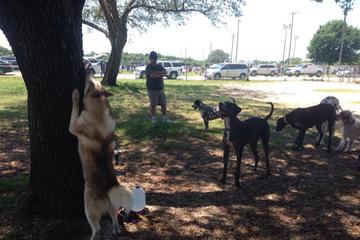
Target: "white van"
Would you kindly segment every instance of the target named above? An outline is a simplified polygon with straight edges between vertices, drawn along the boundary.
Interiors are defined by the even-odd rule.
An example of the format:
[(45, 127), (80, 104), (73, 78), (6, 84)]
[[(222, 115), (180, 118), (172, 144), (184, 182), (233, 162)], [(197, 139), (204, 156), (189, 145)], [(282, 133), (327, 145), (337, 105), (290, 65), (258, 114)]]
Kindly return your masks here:
[(208, 79), (213, 79), (230, 78), (234, 79), (238, 78), (242, 80), (245, 80), (248, 73), (248, 68), (246, 64), (238, 63), (222, 63), (218, 64), (214, 64), (209, 67), (205, 72), (205, 78)]

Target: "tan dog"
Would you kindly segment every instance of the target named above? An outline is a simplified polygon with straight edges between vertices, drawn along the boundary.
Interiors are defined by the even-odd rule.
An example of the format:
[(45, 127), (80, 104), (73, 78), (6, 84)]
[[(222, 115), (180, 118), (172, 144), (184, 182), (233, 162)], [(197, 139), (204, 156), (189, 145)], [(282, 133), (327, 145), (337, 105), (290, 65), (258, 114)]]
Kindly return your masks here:
[(360, 133), (360, 120), (354, 116), (354, 115), (351, 111), (347, 110), (344, 110), (340, 112), (340, 118), (343, 124), (342, 134), (342, 138), (340, 142), (335, 150), (347, 152), (351, 152), (352, 151), (355, 140), (359, 139)]
[(100, 231), (99, 221), (102, 215), (107, 212), (111, 216), (113, 224), (113, 233), (117, 234), (121, 232), (116, 218), (117, 208), (121, 207), (125, 208), (127, 212), (131, 210), (132, 204), (132, 190), (127, 187), (119, 185), (112, 163), (114, 147), (113, 140), (115, 127), (115, 123), (110, 114), (110, 106), (107, 97), (112, 95), (103, 88), (99, 82), (87, 77), (83, 101), (84, 105), (84, 109), (79, 116), (79, 93), (78, 89), (74, 89), (72, 96), (73, 107), (72, 110), (69, 131), (78, 138), (80, 159), (82, 164), (83, 174), (85, 182), (84, 197), (86, 217), (92, 229), (92, 234), (91, 239), (94, 239), (95, 235)]

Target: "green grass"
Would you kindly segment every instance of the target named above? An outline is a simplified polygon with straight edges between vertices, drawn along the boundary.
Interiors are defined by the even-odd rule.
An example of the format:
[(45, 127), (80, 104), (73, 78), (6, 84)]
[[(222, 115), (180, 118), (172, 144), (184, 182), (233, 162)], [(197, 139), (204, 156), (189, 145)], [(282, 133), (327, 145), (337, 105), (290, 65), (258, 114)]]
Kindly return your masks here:
[(22, 78), (18, 77), (5, 77), (1, 76), (0, 79), (0, 128), (17, 127), (24, 127), (28, 124), (24, 121), (27, 117), (27, 95), (25, 86)]
[[(120, 80), (116, 87), (107, 87), (114, 95), (109, 98), (116, 124), (116, 136), (121, 148), (128, 150), (128, 160), (134, 159), (141, 164), (150, 159), (151, 168), (159, 166), (166, 168), (171, 160), (183, 161), (186, 157), (177, 159), (176, 151), (207, 164), (206, 158), (212, 158), (210, 152), (204, 155), (196, 152), (210, 146), (213, 151), (221, 150), (221, 141), (224, 125), (220, 119), (211, 121), (209, 130), (205, 131), (203, 122), (199, 112), (191, 107), (195, 99), (199, 99), (212, 106), (217, 106), (219, 102), (229, 100), (229, 95), (223, 88), (231, 89), (232, 85), (239, 88), (250, 85), (274, 84), (271, 81), (257, 82), (227, 80), (215, 81), (199, 81), (165, 80), (165, 90), (168, 100), (169, 117), (173, 122), (169, 124), (159, 122), (152, 126), (148, 112), (149, 102), (144, 80)], [(19, 77), (0, 77), (0, 126), (3, 131), (16, 131), (21, 128), (26, 130), (27, 110), (26, 106), (27, 98), (26, 90), (23, 80)], [(17, 175), (11, 178), (0, 177), (0, 203), (1, 215), (8, 217), (10, 226), (13, 231), (6, 235), (7, 239), (21, 239), (16, 231), (22, 223), (20, 219), (22, 207), (26, 198), (26, 190), (29, 180), (27, 176)], [(273, 116), (269, 121), (271, 128), (271, 149), (278, 153), (283, 150), (285, 142), (294, 140), (296, 133), (294, 129), (285, 130), (279, 133), (274, 131), (276, 119), (290, 110), (284, 105), (277, 104)], [(245, 119), (251, 116), (265, 117), (269, 111), (269, 105), (262, 101), (253, 100), (253, 94), (249, 96), (242, 92), (237, 94), (232, 93), (238, 105), (242, 107), (240, 118)], [(60, 224), (46, 227), (47, 236), (53, 236), (58, 235), (59, 239), (71, 239), (66, 235), (59, 235), (62, 232), (66, 233), (70, 232), (67, 227)], [(314, 143), (314, 131), (310, 131), (304, 142)], [(140, 151), (143, 146), (155, 151), (149, 159), (146, 152)], [(153, 155), (167, 155), (168, 159), (161, 161)], [(55, 237), (49, 237), (48, 239), (55, 239)], [(159, 108), (157, 114), (160, 115)], [(167, 220), (164, 224), (168, 225)]]
[[(134, 142), (146, 145), (153, 141), (161, 141), (160, 148), (165, 150), (171, 149), (175, 144), (187, 151), (191, 146), (191, 143), (185, 139), (198, 138), (205, 140), (217, 140), (221, 139), (223, 132), (223, 122), (219, 120), (210, 121), (210, 129), (204, 132), (204, 125), (199, 112), (191, 107), (195, 99), (199, 99), (212, 106), (217, 106), (219, 102), (228, 100), (229, 96), (221, 91), (224, 86), (243, 86), (263, 84), (270, 84), (273, 82), (256, 82), (225, 80), (195, 81), (173, 80), (165, 80), (165, 90), (168, 101), (169, 118), (174, 122), (170, 124), (159, 123), (154, 125), (151, 124), (148, 109), (149, 103), (145, 84), (145, 80), (118, 80), (118, 86), (108, 88), (115, 94), (110, 99), (114, 117), (117, 125), (116, 132), (118, 141), (122, 144), (129, 144)], [(27, 109), (26, 103), (27, 99), (26, 89), (23, 80), (19, 77), (0, 77), (0, 117), (1, 121), (0, 125), (5, 128), (16, 127), (26, 127)], [(269, 106), (263, 102), (253, 100), (250, 96), (234, 96), (237, 102), (243, 109), (241, 116), (242, 119), (252, 116), (265, 116), (269, 110)], [(285, 111), (275, 111), (273, 119), (278, 116)], [(270, 120), (270, 124), (274, 125), (274, 120)], [(160, 109), (158, 108), (157, 113), (160, 117)], [(284, 106), (275, 106), (278, 108), (284, 108)]]

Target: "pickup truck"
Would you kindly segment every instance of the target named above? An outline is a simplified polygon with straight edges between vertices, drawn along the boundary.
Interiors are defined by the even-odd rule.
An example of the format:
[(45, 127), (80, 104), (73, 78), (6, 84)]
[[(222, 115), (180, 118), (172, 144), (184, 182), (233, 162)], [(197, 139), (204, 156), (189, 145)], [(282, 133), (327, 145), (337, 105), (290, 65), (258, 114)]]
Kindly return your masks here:
[(297, 77), (300, 75), (308, 75), (311, 77), (315, 75), (315, 76), (320, 77), (323, 73), (323, 69), (320, 67), (312, 63), (306, 63), (304, 64), (299, 64), (294, 67), (287, 68), (285, 71), (285, 75), (291, 76), (294, 75)]
[[(167, 73), (167, 78), (170, 79), (175, 79), (179, 76), (182, 75), (182, 65), (180, 62), (170, 61), (158, 61), (157, 63), (161, 65), (166, 69)], [(135, 68), (135, 78), (146, 78), (145, 72), (146, 66), (140, 66)]]

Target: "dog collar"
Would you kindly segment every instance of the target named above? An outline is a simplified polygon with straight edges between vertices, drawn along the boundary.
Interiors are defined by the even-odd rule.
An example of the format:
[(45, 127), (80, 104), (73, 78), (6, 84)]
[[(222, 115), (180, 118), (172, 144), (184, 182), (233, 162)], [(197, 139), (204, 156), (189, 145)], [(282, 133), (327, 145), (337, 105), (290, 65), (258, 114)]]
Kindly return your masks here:
[(289, 124), (287, 118), (286, 120), (286, 116), (285, 114), (283, 118), (285, 123), (285, 124)]

